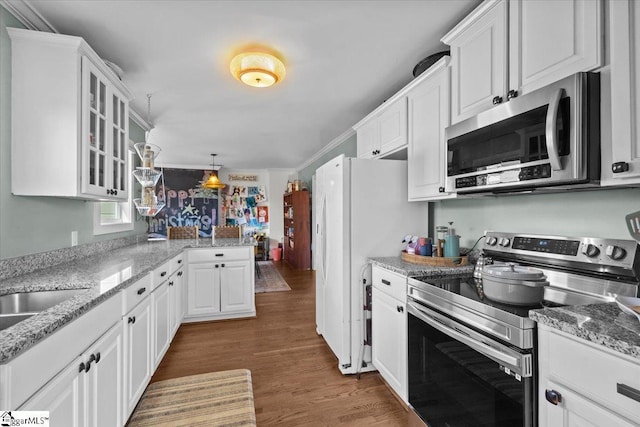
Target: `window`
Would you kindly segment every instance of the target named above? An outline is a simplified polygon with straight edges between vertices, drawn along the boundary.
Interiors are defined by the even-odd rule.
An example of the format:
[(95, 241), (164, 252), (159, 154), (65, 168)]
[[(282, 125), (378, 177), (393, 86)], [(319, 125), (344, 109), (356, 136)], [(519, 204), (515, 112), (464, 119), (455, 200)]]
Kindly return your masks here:
[(129, 150), (128, 189), (129, 187), (128, 198), (127, 202), (98, 202), (94, 203), (94, 225), (93, 234), (98, 235), (133, 230), (135, 217), (133, 204), (134, 182), (132, 172), (135, 159), (133, 150)]

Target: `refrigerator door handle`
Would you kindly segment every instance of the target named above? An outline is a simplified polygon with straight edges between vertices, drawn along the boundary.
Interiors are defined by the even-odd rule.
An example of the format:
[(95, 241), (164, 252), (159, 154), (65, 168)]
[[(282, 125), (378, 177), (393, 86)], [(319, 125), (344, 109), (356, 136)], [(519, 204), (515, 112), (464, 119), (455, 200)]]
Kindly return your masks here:
[(322, 276), (325, 282), (327, 277), (326, 270), (326, 257), (327, 253), (326, 242), (327, 244), (326, 235), (326, 223), (327, 207), (326, 205), (327, 201), (326, 194), (322, 194), (321, 211), (321, 228), (322, 254), (321, 264), (322, 270)]

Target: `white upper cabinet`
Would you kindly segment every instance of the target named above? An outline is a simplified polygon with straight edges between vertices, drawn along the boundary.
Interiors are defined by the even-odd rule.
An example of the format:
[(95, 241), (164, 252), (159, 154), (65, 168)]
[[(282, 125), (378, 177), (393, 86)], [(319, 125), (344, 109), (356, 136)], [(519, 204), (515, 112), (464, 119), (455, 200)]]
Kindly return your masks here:
[(381, 106), (353, 127), (357, 132), (357, 154), (358, 158), (381, 158), (397, 152), (407, 147), (407, 100), (405, 96), (400, 96), (396, 95), (388, 100)]
[(53, 196), (100, 200), (126, 200), (128, 196), (128, 127), (129, 117), (128, 104), (132, 95), (115, 74), (86, 43), (82, 38), (36, 31), (8, 28), (11, 39), (12, 69), (12, 192), (17, 195)]
[(421, 75), (416, 78), (416, 84), (407, 92), (408, 106), (408, 201), (437, 200), (454, 197), (456, 193), (444, 193), (446, 177), (446, 151), (445, 130), (450, 122), (449, 106), (450, 92), (450, 79), (449, 56), (440, 60)]
[(491, 107), (495, 98), (504, 97), (508, 90), (507, 79), (507, 5), (505, 1), (490, 1), (482, 4), (441, 40), (451, 46), (452, 85), (451, 96), (452, 122), (456, 122), (474, 115)]
[(539, 0), (535, 1), (512, 0), (486, 0), (450, 32), (442, 38), (443, 42), (451, 46), (452, 86), (452, 124), (461, 121), (489, 108), (495, 104), (507, 101), (512, 97), (527, 93), (577, 72), (592, 70), (602, 65), (602, 4), (600, 0), (574, 1)]
[[(624, 185), (640, 183), (640, 42), (640, 3), (632, 0), (609, 1), (609, 35), (608, 46), (610, 53), (610, 83), (611, 87), (610, 100), (611, 140), (603, 139), (603, 148), (601, 181), (602, 185)], [(603, 108), (603, 117), (607, 110)]]

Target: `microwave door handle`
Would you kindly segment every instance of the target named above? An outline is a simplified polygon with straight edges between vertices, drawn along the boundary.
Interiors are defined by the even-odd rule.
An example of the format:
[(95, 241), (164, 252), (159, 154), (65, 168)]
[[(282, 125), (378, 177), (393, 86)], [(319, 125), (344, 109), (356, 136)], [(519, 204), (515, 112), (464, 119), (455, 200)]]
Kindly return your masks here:
[(562, 165), (558, 150), (557, 131), (557, 119), (560, 103), (564, 90), (565, 89), (559, 88), (552, 96), (550, 100), (548, 110), (547, 109), (545, 136), (547, 152), (552, 169), (556, 171), (562, 170)]

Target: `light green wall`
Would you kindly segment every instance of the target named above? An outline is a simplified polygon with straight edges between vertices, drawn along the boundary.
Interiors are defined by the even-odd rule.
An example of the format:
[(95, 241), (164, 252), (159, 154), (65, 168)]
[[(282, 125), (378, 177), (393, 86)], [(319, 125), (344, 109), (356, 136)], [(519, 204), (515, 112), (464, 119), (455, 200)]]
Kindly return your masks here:
[(298, 174), (298, 178), (307, 184), (309, 189), (311, 186), (312, 178), (317, 168), (323, 165), (323, 164), (341, 154), (345, 154), (346, 157), (357, 157), (357, 141), (355, 133), (339, 145), (323, 155), (323, 156), (315, 161), (310, 165), (301, 170)]
[[(71, 246), (71, 231), (78, 231), (78, 243), (81, 244), (144, 233), (146, 229), (145, 221), (137, 221), (133, 231), (99, 236), (93, 236), (93, 210), (94, 202), (81, 201), (50, 197), (35, 197), (15, 196), (11, 195), (11, 158), (10, 154), (11, 138), (11, 63), (10, 41), (5, 27), (25, 27), (6, 10), (0, 6), (0, 260), (23, 255), (42, 252)], [(144, 141), (144, 131), (132, 122), (130, 135), (134, 141)], [(43, 185), (46, 185), (46, 177), (43, 177)]]
[(454, 221), (453, 227), (461, 237), (461, 245), (469, 246), (487, 230), (581, 237), (601, 237), (630, 239), (625, 222), (625, 215), (640, 210), (640, 189), (630, 189), (602, 190), (531, 195), (516, 195), (448, 200), (433, 204), (433, 224), (438, 225), (448, 225), (448, 221)]

